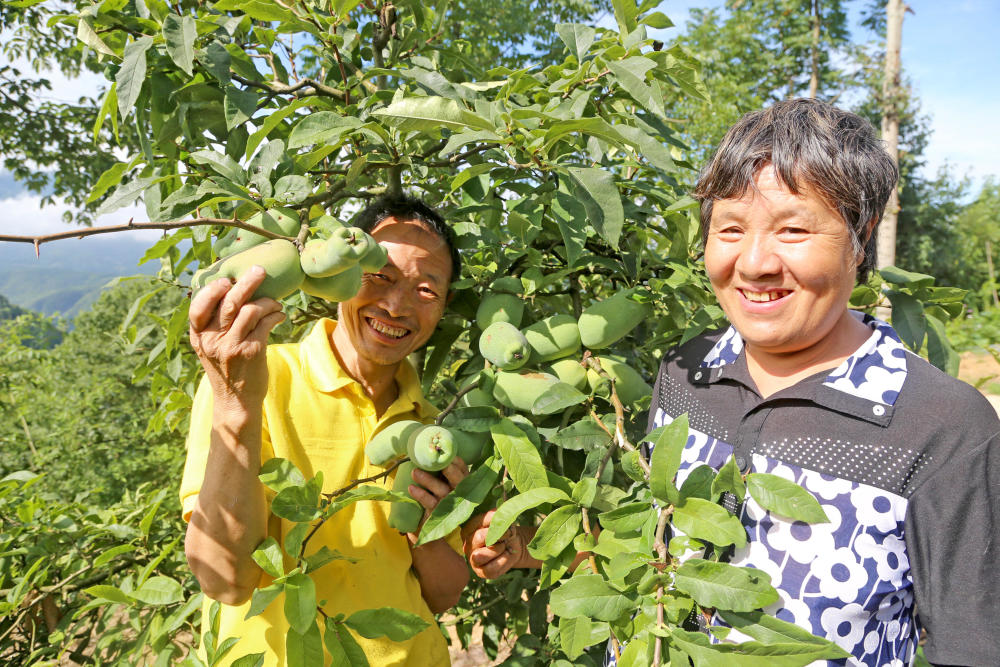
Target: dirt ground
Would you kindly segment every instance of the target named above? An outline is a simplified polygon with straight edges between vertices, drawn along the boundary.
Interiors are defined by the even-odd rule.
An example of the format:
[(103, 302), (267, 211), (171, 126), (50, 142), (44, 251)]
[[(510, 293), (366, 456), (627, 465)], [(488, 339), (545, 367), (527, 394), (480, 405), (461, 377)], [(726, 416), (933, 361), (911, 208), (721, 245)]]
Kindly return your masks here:
[(961, 355), (959, 378), (968, 383), (978, 387), (989, 400), (1000, 415), (1000, 364), (988, 353), (967, 352)]

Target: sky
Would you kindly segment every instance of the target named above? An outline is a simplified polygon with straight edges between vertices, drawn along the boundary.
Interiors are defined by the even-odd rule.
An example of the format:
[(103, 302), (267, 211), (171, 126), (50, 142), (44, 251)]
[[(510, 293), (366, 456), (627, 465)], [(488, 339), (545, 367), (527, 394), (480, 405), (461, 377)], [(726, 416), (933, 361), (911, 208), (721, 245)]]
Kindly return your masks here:
[[(1000, 178), (1000, 73), (1000, 41), (992, 32), (1000, 23), (1000, 0), (909, 0), (913, 13), (907, 13), (904, 21), (901, 58), (904, 70), (920, 99), (923, 112), (929, 117), (933, 133), (925, 153), (924, 175), (930, 177), (947, 164), (956, 176), (970, 176), (975, 193), (986, 177), (992, 175)], [(38, 207), (39, 197), (23, 192), (10, 197), (9, 188), (0, 188), (0, 232), (9, 234), (44, 233), (68, 229), (61, 219), (64, 206)], [(104, 80), (96, 75), (68, 81), (58, 73), (46, 75), (53, 81), (53, 98), (71, 101), (84, 94), (94, 96)], [(678, 35), (691, 7), (721, 7), (722, 0), (665, 0), (659, 7), (678, 27), (662, 31), (665, 42)], [(137, 221), (145, 220), (142, 205), (118, 211), (99, 220), (97, 224), (119, 224), (134, 216)], [(129, 232), (144, 244), (156, 238), (159, 232)], [(601, 22), (613, 26), (613, 18), (605, 17)], [(0, 172), (0, 183), (8, 175)]]

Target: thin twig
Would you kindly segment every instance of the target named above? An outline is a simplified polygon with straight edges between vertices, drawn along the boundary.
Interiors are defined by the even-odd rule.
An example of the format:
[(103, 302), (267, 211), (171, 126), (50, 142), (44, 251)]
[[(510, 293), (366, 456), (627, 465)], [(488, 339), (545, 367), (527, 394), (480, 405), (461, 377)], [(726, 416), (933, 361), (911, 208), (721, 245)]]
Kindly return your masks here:
[(459, 390), (450, 402), (441, 413), (440, 412), (435, 421), (435, 425), (441, 425), (445, 417), (456, 408), (461, 398), (467, 394), (480, 386), (479, 380)]
[(166, 230), (207, 225), (215, 225), (241, 228), (253, 232), (270, 239), (282, 239), (294, 241), (294, 237), (288, 237), (257, 226), (251, 225), (234, 218), (205, 218), (201, 217), (183, 221), (163, 222), (148, 222), (136, 223), (131, 220), (127, 224), (88, 228), (37, 236), (15, 235), (0, 235), (0, 242), (23, 242), (35, 244), (37, 249), (38, 244), (71, 238), (81, 238), (99, 234), (152, 229)]

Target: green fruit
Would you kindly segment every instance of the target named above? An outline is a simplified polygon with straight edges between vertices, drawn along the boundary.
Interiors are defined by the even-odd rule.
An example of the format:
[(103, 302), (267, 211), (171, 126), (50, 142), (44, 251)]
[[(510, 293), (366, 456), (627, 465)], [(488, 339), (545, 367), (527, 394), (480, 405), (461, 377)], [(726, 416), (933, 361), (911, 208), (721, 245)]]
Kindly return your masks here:
[(628, 290), (617, 293), (611, 297), (590, 306), (580, 316), (578, 323), (582, 344), (589, 349), (601, 349), (609, 346), (626, 335), (642, 321), (652, 314), (652, 307), (647, 303), (639, 303), (630, 298), (638, 290)]
[[(598, 357), (601, 366), (615, 381), (615, 389), (621, 401), (626, 405), (631, 404), (645, 396), (651, 395), (652, 388), (637, 371), (621, 360), (610, 357)], [(588, 369), (587, 377), (591, 390), (595, 390), (603, 378), (592, 369)]]
[(462, 459), (467, 465), (471, 466), (477, 464), (482, 461), (484, 449), (492, 440), (490, 432), (474, 432), (455, 430), (456, 456)]
[[(388, 517), (389, 526), (401, 533), (411, 533), (416, 532), (424, 513), (424, 509), (419, 503), (393, 502)], [(408, 488), (412, 482), (412, 473), (415, 468), (413, 462), (405, 461), (397, 469), (393, 489), (395, 491), (408, 494)]]
[(558, 378), (548, 373), (530, 372), (510, 372), (502, 371), (497, 373), (493, 396), (503, 405), (523, 412), (530, 413), (535, 400), (540, 396), (552, 385), (559, 382)]
[(373, 243), (371, 249), (359, 260), (359, 264), (362, 270), (367, 273), (375, 272), (380, 270), (385, 266), (388, 261), (388, 253), (386, 248), (382, 245), (377, 243)]
[(357, 228), (342, 228), (337, 230), (327, 239), (314, 239), (307, 242), (301, 256), (302, 267), (307, 276), (315, 278), (323, 278), (338, 274), (356, 265), (361, 257), (369, 253), (375, 244), (372, 238)]
[(495, 401), (492, 395), (477, 387), (463, 395), (459, 402), (462, 407), (470, 407), (491, 406), (495, 405)]
[(581, 345), (580, 331), (576, 321), (572, 316), (564, 314), (558, 314), (539, 321), (524, 329), (523, 333), (532, 348), (532, 362), (537, 363), (562, 358), (573, 354), (579, 350)]
[[(297, 236), (300, 230), (300, 221), (297, 214), (289, 209), (275, 208), (267, 211), (256, 213), (247, 220), (247, 224), (262, 228), (277, 234), (288, 236)], [(268, 238), (254, 232), (239, 228), (234, 228), (231, 232), (219, 239), (214, 246), (215, 255), (220, 258), (228, 257), (265, 242)]]
[(523, 286), (519, 278), (512, 276), (505, 276), (495, 280), (490, 286), (489, 291), (492, 293), (503, 293), (517, 295), (523, 294)]
[(448, 429), (437, 425), (428, 425), (411, 433), (407, 446), (407, 454), (416, 467), (431, 472), (442, 470), (450, 464), (456, 453), (455, 435)]
[(288, 240), (275, 239), (254, 246), (248, 249), (220, 260), (203, 270), (197, 272), (192, 280), (192, 288), (196, 291), (205, 285), (219, 278), (227, 278), (237, 281), (251, 266), (258, 265), (265, 269), (266, 277), (249, 299), (271, 298), (277, 300), (287, 297), (300, 287), (305, 277), (300, 267), (297, 246)]
[(365, 452), (369, 460), (373, 465), (384, 466), (398, 457), (406, 455), (407, 451), (407, 445), (412, 434), (418, 429), (423, 427), (423, 423), (413, 420), (404, 420), (388, 425), (377, 433), (365, 446)]
[(621, 462), (622, 468), (626, 475), (634, 481), (641, 482), (645, 482), (645, 474), (639, 463), (640, 453), (635, 450), (626, 452), (622, 457)]
[(305, 275), (300, 288), (310, 295), (331, 302), (339, 302), (349, 300), (356, 295), (362, 284), (362, 273), (359, 265), (355, 264), (350, 268), (338, 274), (323, 278), (313, 278)]
[(476, 322), (478, 327), (483, 330), (487, 329), (490, 325), (496, 322), (507, 322), (516, 328), (520, 323), (523, 315), (524, 301), (518, 296), (502, 293), (488, 293), (482, 299), (476, 312)]
[(531, 353), (531, 349), (525, 336), (513, 325), (506, 322), (499, 321), (492, 324), (484, 330), (479, 340), (479, 350), (483, 357), (502, 370), (515, 370), (526, 364)]
[(559, 380), (574, 387), (579, 390), (583, 390), (587, 383), (587, 370), (580, 362), (575, 359), (560, 359), (545, 366), (544, 369), (559, 378)]
[(346, 225), (332, 216), (328, 215), (323, 215), (312, 222), (311, 226), (316, 229), (320, 238), (328, 238), (335, 231), (346, 227)]

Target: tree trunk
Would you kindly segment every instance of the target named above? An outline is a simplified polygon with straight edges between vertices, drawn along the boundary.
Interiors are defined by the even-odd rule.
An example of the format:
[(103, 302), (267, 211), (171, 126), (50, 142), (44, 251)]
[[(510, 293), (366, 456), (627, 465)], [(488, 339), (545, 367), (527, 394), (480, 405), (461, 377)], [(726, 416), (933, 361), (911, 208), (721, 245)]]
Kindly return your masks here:
[(992, 258), (992, 245), (990, 240), (986, 238), (985, 243), (986, 257), (989, 277), (994, 303), (996, 307), (1000, 308), (1000, 295), (998, 297), (997, 286)]
[(820, 42), (821, 28), (820, 5), (820, 0), (812, 0), (812, 17), (813, 21), (811, 63), (811, 73), (808, 97), (812, 99), (816, 98), (818, 91), (819, 78)]
[[(901, 68), (900, 55), (902, 24), (906, 6), (902, 0), (887, 0), (886, 9), (887, 20), (886, 35), (886, 52), (882, 93), (883, 113), (881, 128), (882, 137), (893, 160), (898, 165), (898, 143), (901, 94), (900, 88)], [(878, 268), (895, 265), (896, 230), (899, 206), (897, 186), (892, 192), (879, 228), (877, 243)]]

